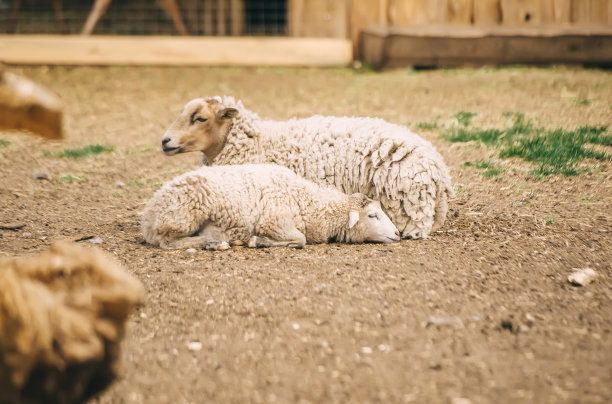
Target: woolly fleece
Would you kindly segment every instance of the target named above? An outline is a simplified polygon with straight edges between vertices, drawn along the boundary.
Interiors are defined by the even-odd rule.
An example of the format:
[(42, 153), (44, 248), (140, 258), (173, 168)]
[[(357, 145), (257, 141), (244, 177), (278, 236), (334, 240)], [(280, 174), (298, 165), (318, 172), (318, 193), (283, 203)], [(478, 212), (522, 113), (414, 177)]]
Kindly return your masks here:
[(449, 171), (441, 156), (433, 145), (405, 127), (374, 118), (313, 116), (309, 118), (281, 121), (261, 120), (256, 113), (245, 108), (241, 101), (236, 102), (233, 97), (214, 97), (225, 106), (239, 109), (239, 114), (233, 120), (224, 145), (219, 154), (212, 159), (211, 164), (275, 163), (287, 167), (299, 175), (322, 185), (330, 185), (347, 194), (358, 192), (380, 201), (383, 209), (400, 231), (403, 237), (424, 238), (444, 224), (448, 208), (448, 198), (454, 197)]
[[(141, 226), (144, 237), (148, 243), (166, 248), (184, 248), (189, 246), (214, 247), (203, 243), (198, 245), (198, 241), (206, 241), (192, 236), (211, 225), (226, 232), (228, 240), (247, 240), (254, 235), (265, 236), (277, 240), (293, 241), (293, 246), (302, 247), (306, 243), (322, 243), (334, 240), (345, 242), (380, 241), (386, 242), (397, 241), (397, 229), (384, 214), (378, 204), (361, 194), (346, 195), (332, 188), (322, 187), (300, 177), (285, 167), (265, 164), (264, 165), (204, 166), (199, 169), (179, 176), (162, 186), (148, 203), (143, 214)], [(350, 230), (348, 224), (350, 210), (356, 210), (360, 214), (358, 222)], [(379, 214), (380, 227), (370, 225), (367, 215), (373, 211)]]

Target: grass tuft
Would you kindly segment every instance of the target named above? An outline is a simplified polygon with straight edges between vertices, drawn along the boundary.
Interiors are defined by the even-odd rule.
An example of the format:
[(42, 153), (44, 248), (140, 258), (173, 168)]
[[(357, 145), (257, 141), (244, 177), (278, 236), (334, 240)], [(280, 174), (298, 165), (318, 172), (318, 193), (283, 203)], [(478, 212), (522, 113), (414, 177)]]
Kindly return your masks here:
[(460, 124), (464, 127), (468, 127), (471, 123), (472, 119), (477, 115), (477, 113), (466, 111), (458, 111), (454, 116)]
[(588, 147), (590, 145), (612, 146), (612, 135), (607, 133), (608, 128), (604, 126), (583, 126), (570, 130), (560, 129), (547, 129), (535, 126), (522, 113), (508, 112), (503, 115), (511, 120), (511, 125), (504, 129), (488, 129), (457, 127), (451, 128), (441, 135), (445, 139), (452, 142), (463, 142), (476, 141), (499, 149), (499, 158), (517, 157), (535, 164), (536, 168), (529, 172), (535, 179), (555, 174), (566, 176), (577, 175), (587, 170), (580, 167), (580, 161), (587, 159), (606, 161), (612, 160), (612, 155), (604, 151), (598, 151)]
[(494, 177), (496, 180), (500, 180), (505, 170), (501, 165), (495, 162), (483, 160), (479, 160), (475, 162), (465, 162), (463, 166), (475, 168), (479, 173), (485, 177), (490, 178)]
[(9, 141), (4, 139), (0, 139), (0, 147), (5, 147), (10, 145), (12, 143)]
[[(109, 146), (97, 144), (92, 145), (87, 145), (83, 147), (79, 148), (71, 149), (65, 149), (61, 152), (57, 154), (57, 157), (66, 158), (81, 158), (99, 154), (112, 152), (115, 148), (113, 146)], [(55, 155), (49, 152), (45, 152), (44, 155), (46, 157), (51, 157)]]
[(69, 174), (65, 174), (59, 178), (60, 181), (68, 183), (81, 182), (85, 181), (86, 180), (85, 177), (80, 177), (75, 175)]
[(416, 124), (416, 128), (418, 129), (425, 130), (433, 130), (438, 128), (439, 127), (437, 122), (427, 122), (421, 121)]

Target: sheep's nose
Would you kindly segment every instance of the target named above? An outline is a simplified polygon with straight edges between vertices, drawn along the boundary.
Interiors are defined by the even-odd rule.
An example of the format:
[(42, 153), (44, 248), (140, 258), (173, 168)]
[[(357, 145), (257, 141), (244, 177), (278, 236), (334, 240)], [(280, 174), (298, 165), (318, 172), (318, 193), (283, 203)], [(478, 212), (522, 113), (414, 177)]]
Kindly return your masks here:
[(396, 236), (399, 237), (400, 237), (400, 235), (399, 231), (396, 230), (395, 233)]
[(162, 141), (162, 146), (164, 146), (169, 142), (170, 142), (171, 139), (169, 138), (163, 138)]

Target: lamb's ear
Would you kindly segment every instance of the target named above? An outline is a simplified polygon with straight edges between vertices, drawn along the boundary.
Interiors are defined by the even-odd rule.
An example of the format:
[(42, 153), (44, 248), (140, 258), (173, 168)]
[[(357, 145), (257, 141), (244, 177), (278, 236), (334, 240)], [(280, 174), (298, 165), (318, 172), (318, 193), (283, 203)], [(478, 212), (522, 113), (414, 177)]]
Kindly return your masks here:
[(350, 229), (355, 226), (355, 225), (358, 221), (360, 216), (358, 211), (356, 210), (351, 210), (349, 213), (349, 219), (348, 228)]
[(229, 108), (224, 108), (218, 111), (216, 115), (216, 119), (220, 121), (226, 119), (231, 119), (238, 115), (238, 111), (236, 108), (232, 108), (228, 107)]

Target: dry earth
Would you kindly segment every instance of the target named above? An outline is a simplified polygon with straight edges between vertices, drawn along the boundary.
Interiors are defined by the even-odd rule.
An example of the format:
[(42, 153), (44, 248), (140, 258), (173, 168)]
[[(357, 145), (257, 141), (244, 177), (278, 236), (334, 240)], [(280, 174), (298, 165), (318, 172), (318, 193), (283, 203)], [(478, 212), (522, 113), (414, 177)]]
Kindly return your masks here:
[[(392, 245), (316, 245), (303, 250), (239, 248), (224, 252), (163, 251), (143, 244), (139, 229), (139, 210), (161, 183), (197, 165), (198, 155), (163, 156), (158, 146), (163, 133), (187, 100), (201, 95), (234, 94), (264, 117), (278, 119), (315, 114), (376, 116), (415, 127), (419, 122), (449, 123), (456, 111), (476, 111), (475, 126), (501, 126), (503, 111), (521, 111), (541, 126), (571, 128), (584, 124), (612, 126), (612, 76), (608, 72), (569, 68), (522, 68), (374, 73), (340, 69), (136, 68), (12, 68), (52, 89), (66, 101), (67, 139), (53, 144), (28, 136), (2, 132), (0, 151), (0, 223), (16, 222), (26, 225), (18, 231), (0, 230), (0, 255), (30, 255), (45, 249), (53, 240), (100, 237), (98, 247), (112, 254), (146, 286), (147, 302), (131, 319), (123, 351), (123, 377), (98, 399), (97, 403), (308, 402), (376, 402), (507, 403), (612, 402), (612, 177), (609, 162), (579, 177), (550, 177), (538, 182), (527, 175), (530, 165), (519, 161), (502, 161), (507, 170), (500, 180), (485, 178), (462, 163), (495, 154), (483, 147), (447, 143), (437, 137), (438, 130), (423, 131), (449, 162), (457, 192), (446, 226), (429, 240), (405, 241)], [(56, 152), (90, 144), (113, 145), (114, 152), (77, 159), (60, 158)], [(598, 273), (596, 280), (586, 287), (571, 286), (566, 279), (572, 269), (589, 266)], [(427, 325), (430, 317), (449, 319), (450, 325)], [(34, 179), (35, 172), (47, 173), (48, 180)]]

